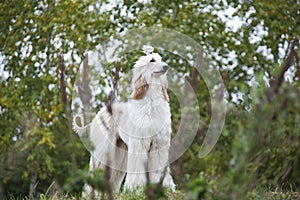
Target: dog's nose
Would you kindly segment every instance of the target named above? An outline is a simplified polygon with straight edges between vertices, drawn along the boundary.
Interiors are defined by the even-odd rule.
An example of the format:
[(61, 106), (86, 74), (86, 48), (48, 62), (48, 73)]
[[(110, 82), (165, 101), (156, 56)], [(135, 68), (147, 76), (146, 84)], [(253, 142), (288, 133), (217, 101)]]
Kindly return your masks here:
[(168, 65), (164, 65), (163, 68), (164, 71), (167, 71), (168, 69)]

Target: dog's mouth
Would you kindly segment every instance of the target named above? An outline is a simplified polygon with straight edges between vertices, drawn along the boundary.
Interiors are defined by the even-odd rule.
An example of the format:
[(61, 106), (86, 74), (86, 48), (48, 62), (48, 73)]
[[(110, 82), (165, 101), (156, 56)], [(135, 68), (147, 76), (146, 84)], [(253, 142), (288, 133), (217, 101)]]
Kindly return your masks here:
[(159, 74), (163, 74), (167, 72), (169, 70), (163, 70), (159, 71), (153, 73), (158, 75)]
[(168, 68), (168, 65), (163, 65), (161, 70), (159, 71), (154, 72), (154, 74), (159, 75), (165, 74), (168, 70), (169, 66)]

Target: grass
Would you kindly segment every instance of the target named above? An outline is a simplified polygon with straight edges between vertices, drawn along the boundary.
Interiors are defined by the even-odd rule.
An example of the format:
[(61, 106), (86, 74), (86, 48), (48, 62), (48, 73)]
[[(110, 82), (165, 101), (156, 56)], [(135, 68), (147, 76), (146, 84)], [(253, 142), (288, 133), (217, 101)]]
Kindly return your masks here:
[[(114, 194), (114, 200), (125, 200), (123, 199), (130, 200), (147, 200), (145, 193), (136, 191), (132, 191), (134, 192), (125, 192), (117, 194)], [(40, 196), (40, 200), (78, 200), (76, 199), (88, 200), (93, 199), (92, 196), (82, 197), (77, 197), (65, 194), (55, 194), (50, 197), (46, 197), (45, 195), (41, 194)], [(170, 199), (173, 200), (182, 200), (184, 197), (184, 193), (180, 191), (175, 191), (177, 192), (168, 192), (166, 193), (166, 197), (158, 198), (158, 200)], [(107, 195), (97, 194), (96, 194), (94, 198), (95, 199), (107, 199)], [(10, 199), (13, 200), (18, 200), (16, 199)]]
[(299, 189), (294, 187), (291, 185), (287, 186), (289, 187), (278, 187), (268, 186), (264, 188), (262, 188), (256, 189), (251, 192), (248, 193), (248, 199), (253, 200), (257, 200), (261, 199), (266, 200), (295, 200), (300, 199), (300, 194)]
[[(300, 199), (300, 194), (299, 189), (294, 186), (290, 185), (286, 185), (281, 187), (269, 186), (265, 187), (259, 186), (255, 189), (247, 193), (243, 199), (244, 200), (248, 199), (249, 200), (294, 200)], [(148, 198), (143, 189), (133, 191), (125, 191), (117, 194), (113, 194), (113, 199), (116, 200), (153, 200), (151, 199), (160, 200), (181, 200), (183, 199), (188, 200), (197, 199), (197, 195), (191, 199), (189, 192), (185, 192), (178, 190), (176, 192), (164, 191), (163, 196), (162, 193), (155, 194), (153, 198)], [(81, 200), (105, 199), (109, 199), (108, 198), (107, 194), (103, 194), (99, 193), (94, 196), (90, 196), (82, 197), (76, 196), (69, 194), (53, 193), (49, 194), (45, 193), (40, 195), (39, 198), (41, 200)], [(203, 200), (219, 199), (213, 193), (208, 191), (204, 196)], [(26, 198), (10, 196), (9, 200), (29, 200), (29, 198)], [(228, 195), (228, 199), (236, 199), (232, 195)], [(237, 197), (236, 200), (240, 200)]]

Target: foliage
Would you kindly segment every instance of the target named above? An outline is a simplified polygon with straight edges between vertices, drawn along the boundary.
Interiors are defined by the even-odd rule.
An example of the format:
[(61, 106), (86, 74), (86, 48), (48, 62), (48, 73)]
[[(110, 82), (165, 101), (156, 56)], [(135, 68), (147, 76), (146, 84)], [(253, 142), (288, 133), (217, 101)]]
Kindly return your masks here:
[[(0, 198), (13, 196), (17, 198), (34, 197), (47, 198), (47, 191), (54, 181), (53, 193), (59, 193), (59, 197), (68, 198), (61, 193), (69, 193), (71, 199), (81, 193), (84, 183), (90, 183), (102, 191), (106, 191), (102, 172), (92, 178), (86, 171), (89, 156), (81, 142), (73, 132), (71, 126), (71, 98), (75, 78), (86, 51), (94, 49), (98, 44), (112, 36), (134, 28), (153, 27), (169, 28), (185, 34), (200, 43), (212, 61), (211, 66), (219, 69), (225, 84), (228, 107), (225, 126), (217, 145), (211, 154), (200, 160), (197, 155), (210, 122), (210, 96), (203, 78), (198, 76), (197, 89), (201, 120), (197, 136), (192, 145), (183, 156), (171, 166), (179, 190), (185, 190), (186, 198), (195, 199), (242, 199), (246, 196), (251, 199), (264, 198), (264, 192), (272, 198), (272, 190), (264, 190), (265, 187), (279, 187), (285, 184), (295, 185), (292, 194), (297, 193), (300, 186), (299, 161), (300, 154), (299, 147), (300, 136), (299, 97), (299, 45), (294, 59), (285, 75), (285, 80), (270, 99), (270, 89), (278, 80), (290, 52), (290, 40), (299, 38), (300, 6), (299, 1), (238, 1), (234, 0), (218, 1), (197, 1), (193, 0), (179, 1), (134, 1), (128, 0), (115, 4), (105, 1), (98, 2), (91, 0), (80, 1), (74, 0), (61, 1), (3, 0), (0, 4), (0, 71), (0, 125), (1, 129), (0, 148)], [(168, 64), (179, 73), (172, 78), (192, 77), (193, 71), (188, 62), (177, 57), (173, 53), (158, 49)], [(125, 79), (133, 63), (142, 54), (137, 50), (122, 55), (121, 83)], [(110, 86), (114, 63), (103, 63), (105, 73), (97, 74), (99, 82), (94, 84), (103, 88)], [(173, 92), (169, 91), (171, 99), (172, 122), (174, 133), (179, 125), (181, 108)], [(96, 97), (93, 106), (95, 112), (103, 106), (106, 95), (104, 90)], [(142, 194), (119, 194), (115, 199), (130, 198), (147, 198)], [(122, 100), (126, 100), (128, 89), (126, 85), (120, 93)], [(179, 193), (166, 195), (172, 199), (180, 199), (185, 195)], [(230, 24), (232, 20), (240, 25), (234, 26)]]
[[(80, 2), (72, 1), (4, 1), (0, 2), (1, 16), (1, 51), (2, 65), (5, 71), (1, 85), (1, 141), (1, 191), (5, 188), (5, 194), (28, 194), (30, 181), (39, 182), (36, 190), (40, 192), (45, 191), (54, 179), (59, 185), (63, 185), (72, 170), (83, 166), (87, 163), (86, 152), (78, 139), (73, 134), (71, 127), (69, 109), (70, 102), (62, 102), (61, 97), (58, 77), (61, 54), (69, 53), (68, 66), (65, 72), (66, 76), (65, 80), (70, 88), (75, 77), (75, 73), (84, 51), (95, 45), (103, 35), (98, 28), (105, 26), (95, 14), (87, 9), (92, 7), (96, 9), (97, 5), (91, 1)], [(16, 178), (10, 174), (17, 174)], [(19, 185), (25, 185), (21, 189)], [(94, 27), (95, 32), (91, 31)], [(82, 19), (82, 21), (74, 19)]]

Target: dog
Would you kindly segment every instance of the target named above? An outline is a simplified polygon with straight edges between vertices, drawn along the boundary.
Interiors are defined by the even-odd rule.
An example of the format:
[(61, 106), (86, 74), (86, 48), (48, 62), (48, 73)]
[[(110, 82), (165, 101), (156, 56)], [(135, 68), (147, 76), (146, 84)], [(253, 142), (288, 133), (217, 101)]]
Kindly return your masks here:
[[(162, 61), (162, 57), (158, 53), (154, 53), (154, 48), (151, 46), (143, 46), (143, 50), (146, 55), (140, 57), (136, 62), (133, 68), (133, 74), (132, 83), (133, 91), (131, 95), (131, 99), (126, 103), (113, 103), (110, 109), (103, 107), (88, 126), (83, 126), (83, 119), (82, 115), (76, 115), (73, 120), (74, 128), (80, 136), (89, 129), (89, 138), (94, 147), (91, 151), (91, 156), (88, 170), (92, 170), (106, 166), (110, 166), (110, 182), (117, 193), (120, 189), (123, 182), (125, 190), (132, 190), (144, 186), (149, 178), (151, 183), (159, 183), (175, 192), (175, 186), (168, 163), (169, 159), (169, 152), (171, 136), (171, 116), (167, 91), (167, 79), (168, 65)], [(76, 120), (79, 116), (82, 126), (77, 125)]]

